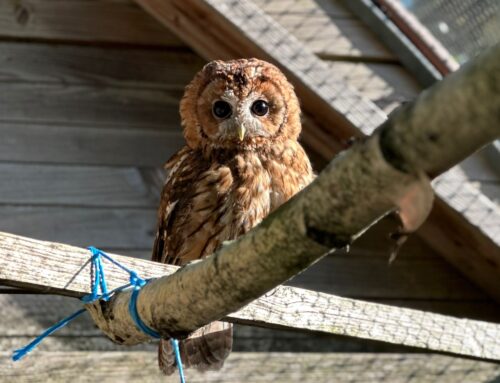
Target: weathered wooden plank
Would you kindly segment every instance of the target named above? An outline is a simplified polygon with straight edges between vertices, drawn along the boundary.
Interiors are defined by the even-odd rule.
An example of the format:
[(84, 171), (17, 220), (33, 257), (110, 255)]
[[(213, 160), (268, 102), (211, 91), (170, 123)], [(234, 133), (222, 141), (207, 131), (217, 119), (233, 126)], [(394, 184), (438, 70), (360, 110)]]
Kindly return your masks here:
[(0, 163), (0, 179), (9, 181), (0, 183), (0, 204), (7, 205), (19, 204), (30, 205), (66, 205), (82, 207), (142, 207), (155, 208), (158, 203), (160, 192), (149, 182), (150, 174), (156, 170), (147, 168), (142, 169), (130, 167), (91, 167), (77, 166), (20, 164)]
[(2, 83), (0, 95), (0, 121), (17, 121), (21, 122), (32, 121), (51, 123), (85, 123), (91, 125), (120, 125), (124, 126), (137, 125), (146, 125), (165, 126), (178, 123), (178, 102), (183, 92), (179, 90), (168, 90), (97, 87), (58, 84), (30, 83)]
[[(9, 351), (22, 347), (47, 328), (71, 313), (81, 308), (83, 304), (74, 298), (50, 295), (33, 295), (27, 294), (19, 295), (0, 294), (0, 302), (5, 307), (2, 325), (0, 329), (0, 351)], [(233, 351), (257, 351), (261, 352), (278, 351), (312, 352), (369, 351), (403, 351), (408, 349), (399, 346), (321, 333), (301, 332), (262, 328), (235, 324), (234, 335)], [(112, 342), (97, 328), (88, 315), (83, 315), (73, 321), (70, 325), (65, 327), (45, 340), (38, 350), (55, 351), (68, 351), (75, 350), (90, 351), (94, 350), (105, 351), (124, 351), (123, 347)], [(131, 350), (155, 349), (155, 343), (133, 346)], [(476, 304), (475, 308), (481, 310), (482, 306)]]
[[(438, 258), (407, 259), (403, 254), (389, 267), (387, 255), (374, 253), (370, 256), (358, 255), (355, 249), (348, 255), (337, 255), (323, 259), (288, 283), (289, 285), (358, 299), (373, 300), (388, 299), (453, 300), (458, 301), (462, 300), (487, 299), (478, 289)], [(114, 217), (108, 218), (109, 225), (104, 233), (99, 235), (89, 228), (80, 235), (78, 222), (85, 224), (93, 218), (97, 213), (92, 214), (69, 208), (66, 215), (71, 214), (71, 223), (60, 229), (60, 215), (65, 215), (64, 209), (58, 208), (47, 209), (30, 208), (37, 211), (41, 210), (45, 213), (44, 228), (36, 227), (40, 220), (34, 220), (33, 224), (22, 225), (26, 220), (15, 226), (18, 233), (37, 237), (41, 239), (56, 239), (61, 242), (86, 245), (92, 244), (140, 258), (149, 260), (151, 256), (152, 237), (149, 231), (146, 237), (142, 232), (135, 233), (134, 238), (123, 243), (122, 239), (125, 234), (120, 233), (120, 222), (115, 223), (116, 227), (112, 227)], [(142, 218), (135, 216), (130, 219), (132, 224), (140, 227), (143, 232), (145, 227), (153, 229), (155, 215), (151, 213)], [(144, 250), (121, 251), (127, 246), (134, 247), (145, 246)], [(100, 236), (110, 235), (103, 240)], [(3, 216), (3, 206), (0, 210)], [(106, 213), (111, 209), (105, 209)]]
[(340, 255), (325, 258), (291, 280), (289, 284), (293, 286), (360, 299), (381, 299), (385, 298), (402, 299), (486, 299), (483, 293), (469, 281), (453, 269), (443, 260), (438, 258), (420, 259), (408, 259), (401, 255), (399, 259), (389, 266), (386, 257), (372, 257), (356, 256), (354, 249), (354, 254)]
[(51, 241), (63, 241), (80, 246), (87, 246), (123, 248), (146, 248), (153, 245), (156, 222), (156, 209), (105, 208), (53, 207), (24, 207), (2, 206), (0, 210), (0, 229), (10, 232)]
[[(146, 88), (183, 89), (203, 65), (204, 61), (192, 52), (144, 49), (64, 45), (4, 42), (0, 42), (0, 81), (11, 82), (29, 82), (82, 85)], [(93, 3), (92, 0), (84, 3)]]
[[(486, 296), (474, 285), (458, 273), (443, 260), (439, 258), (408, 259), (402, 254), (396, 262), (389, 266), (387, 256), (374, 254), (370, 257), (357, 255), (355, 248), (350, 255), (340, 254), (323, 259), (285, 284), (288, 285), (357, 299), (372, 300), (405, 300), (452, 300), (458, 302), (464, 300), (487, 300)], [(147, 260), (151, 258), (151, 249), (128, 251), (113, 249), (108, 251), (117, 251)], [(71, 230), (67, 229), (57, 235), (62, 239), (71, 240), (74, 236)], [(47, 225), (56, 226), (53, 218), (48, 214)], [(498, 314), (500, 320), (500, 306)]]
[[(93, 351), (104, 352), (108, 351), (117, 352), (140, 351), (144, 350), (157, 352), (157, 344), (149, 343), (124, 348), (114, 343), (102, 335), (68, 336), (65, 335), (61, 336), (54, 335), (45, 339), (37, 348), (37, 350), (29, 357), (36, 356), (37, 352), (53, 351), (58, 352), (87, 351)], [(12, 355), (13, 350), (23, 347), (32, 341), (39, 333), (35, 335), (23, 336), (12, 336), (0, 337), (0, 352), (7, 352)], [(72, 314), (68, 312), (61, 315), (58, 320), (63, 318), (66, 314)], [(395, 350), (396, 353), (401, 350)], [(1, 376), (0, 381), (2, 381)]]
[[(240, 352), (364, 352), (403, 352), (414, 351), (407, 347), (353, 338), (317, 333), (305, 333), (294, 331), (289, 331), (258, 328), (261, 332), (249, 335), (245, 333), (241, 334), (241, 328), (258, 329), (254, 327), (235, 324), (235, 329), (233, 337), (233, 352)], [(53, 335), (44, 340), (37, 349), (37, 351), (67, 351), (95, 351), (104, 352), (108, 351), (121, 352), (148, 350), (157, 352), (157, 343), (147, 343), (126, 348), (111, 341), (103, 335), (87, 335), (83, 336), (77, 335)], [(0, 337), (0, 352), (5, 351), (11, 352), (24, 346), (32, 341), (39, 333), (28, 336), (12, 336)], [(65, 316), (61, 315), (59, 319)]]
[(123, 2), (87, 0), (54, 0), (50, 1), (38, 0), (25, 0), (21, 1), (0, 1), (0, 38), (18, 38), (76, 42), (85, 43), (102, 43), (125, 44), (171, 47), (185, 46), (175, 36), (165, 30), (148, 15), (143, 12), (134, 4), (130, 2)]
[[(281, 327), (323, 332), (341, 335), (346, 335), (404, 345), (492, 359), (500, 359), (500, 340), (497, 335), (500, 331), (500, 326), (492, 323), (460, 319), (420, 311), (353, 300), (291, 287), (278, 287), (235, 313), (229, 315), (225, 318), (238, 323), (255, 324), (271, 327)], [(4, 283), (29, 286), (53, 290), (69, 295), (79, 295), (90, 291), (89, 276), (89, 251), (69, 246), (38, 241), (6, 234), (2, 234), (0, 245), (0, 280)], [(171, 274), (177, 267), (115, 255), (115, 259), (145, 278), (153, 278), (163, 274)], [(127, 282), (127, 276), (113, 265), (107, 268), (107, 277), (108, 287), (112, 289)], [(11, 253), (15, 248), (15, 258)]]
[[(301, 332), (255, 327), (235, 324), (233, 351), (284, 352), (292, 350), (296, 352), (409, 352), (408, 348), (387, 343), (313, 332)], [(72, 298), (40, 295), (12, 296), (0, 295), (2, 303), (6, 304), (3, 325), (0, 329), (0, 350), (9, 351), (22, 347), (47, 328), (80, 307), (80, 303)], [(99, 331), (87, 316), (82, 316), (70, 325), (48, 338), (39, 346), (38, 350), (55, 351), (124, 351), (123, 347), (112, 342)], [(418, 309), (431, 309), (438, 312), (456, 314), (462, 317), (470, 314), (481, 320), (498, 320), (498, 308), (491, 303), (477, 302), (402, 301), (391, 301), (390, 304), (398, 306), (412, 304)], [(157, 346), (153, 343), (128, 347), (124, 350), (155, 350)]]
[[(78, 300), (70, 297), (44, 294), (16, 294), (0, 293), (0, 299), (3, 309), (2, 325), (0, 329), (0, 337), (34, 337), (66, 316), (76, 311), (82, 307), (82, 303)], [(491, 301), (477, 301), (419, 300), (380, 299), (372, 302), (393, 306), (405, 307), (464, 318), (474, 319), (500, 323), (500, 309)], [(238, 325), (236, 332), (237, 338), (246, 338), (238, 350), (252, 350), (252, 348), (241, 348), (253, 339), (265, 342), (271, 342), (274, 335), (278, 338), (277, 342), (289, 342), (290, 338), (298, 336), (299, 343), (311, 336), (311, 332), (303, 332), (301, 336), (296, 335), (299, 333), (285, 330), (276, 330), (251, 326)], [(72, 324), (58, 331), (54, 336), (76, 337), (85, 336), (104, 336), (88, 316), (84, 315), (75, 320)], [(303, 345), (311, 348), (301, 348), (302, 351), (313, 351), (310, 341)], [(271, 347), (265, 349), (259, 346), (258, 351), (278, 350)], [(331, 344), (330, 351), (340, 350)], [(324, 344), (321, 349), (326, 350)], [(278, 349), (284, 351), (283, 347)], [(321, 339), (319, 335), (316, 339)]]
[[(481, 184), (477, 182), (469, 182), (468, 175), (459, 167), (454, 167), (446, 173), (446, 177), (440, 177), (433, 182), (433, 186), (437, 193), (443, 197), (447, 202), (451, 206), (462, 215), (462, 220), (471, 223), (482, 232), (486, 234), (498, 246), (500, 246), (500, 206), (498, 200), (500, 197), (500, 193), (495, 194), (495, 188), (488, 189), (490, 196), (489, 198)], [(500, 270), (500, 247), (497, 252), (491, 253), (491, 260)]]
[[(491, 240), (485, 242), (483, 233), (476, 227), (470, 228), (470, 224), (463, 215), (448, 206), (442, 201), (437, 201), (429, 219), (427, 223), (420, 228), (420, 235), (446, 259), (458, 269), (479, 285), (490, 291), (492, 287), (498, 286), (498, 274), (500, 270), (500, 248)], [(490, 229), (498, 232), (498, 225), (494, 224), (499, 221), (495, 211), (499, 208), (490, 205), (492, 210), (483, 210), (484, 207), (479, 206), (480, 210), (486, 212), (484, 223), (491, 224)], [(493, 239), (499, 241), (498, 235)], [(453, 221), (453, 225), (447, 223)]]
[[(0, 294), (0, 302), (5, 305), (3, 321), (0, 330), (0, 350), (9, 351), (22, 347), (47, 328), (82, 307), (82, 303), (73, 298), (50, 295), (19, 295)], [(234, 335), (233, 351), (279, 351), (328, 352), (351, 351), (405, 351), (402, 347), (379, 342), (372, 342), (353, 338), (341, 337), (326, 334), (269, 329), (235, 324)], [(123, 347), (112, 342), (97, 328), (88, 315), (82, 315), (69, 325), (60, 330), (42, 343), (40, 350), (55, 351), (80, 350), (123, 351)], [(134, 346), (131, 350), (155, 349), (155, 344), (145, 344), (138, 347)], [(481, 309), (481, 305), (475, 307)]]
[[(340, 382), (376, 382), (398, 383), (405, 382), (480, 383), (495, 382), (500, 375), (500, 366), (497, 364), (438, 355), (407, 354), (297, 353), (240, 353), (232, 352), (222, 370), (201, 373), (191, 370), (186, 370), (186, 379), (190, 382), (252, 382), (300, 383), (305, 382), (323, 383)], [(178, 382), (178, 376), (165, 377), (160, 375), (156, 362), (156, 351), (134, 351), (130, 352), (43, 352), (16, 363), (11, 362), (7, 353), (1, 353), (0, 362), (4, 367), (0, 373), (0, 378), (22, 383), (46, 381), (99, 382), (133, 381), (150, 382)]]
[[(205, 62), (193, 53), (131, 49), (105, 48), (82, 46), (63, 46), (43, 44), (30, 44), (0, 43), (0, 81), (16, 82), (37, 82), (63, 84), (78, 84), (83, 85), (183, 89)], [(363, 94), (387, 112), (402, 102), (412, 99), (418, 92), (419, 88), (415, 81), (398, 65), (370, 63), (337, 62), (326, 62), (331, 69), (350, 85), (361, 90)]]
[[(98, 86), (117, 86), (176, 89), (180, 91), (191, 79), (196, 71), (203, 65), (203, 61), (190, 53), (174, 53), (145, 50), (137, 50), (107, 49), (91, 47), (57, 46), (41, 44), (5, 44), (0, 44), (0, 80), (12, 82), (37, 82), (63, 84), (74, 84)], [(402, 102), (411, 99), (417, 92), (411, 79), (399, 66), (382, 64), (363, 64), (334, 62), (327, 64), (349, 84), (362, 90), (369, 98), (386, 111), (390, 111)]]
[(461, 163), (461, 168), (469, 180), (481, 182), (484, 181), (493, 183), (500, 181), (500, 172), (498, 168), (498, 164), (490, 157), (488, 147), (482, 150), (469, 157)]
[(0, 161), (13, 162), (102, 165), (140, 166), (153, 167), (163, 166), (167, 159), (185, 143), (179, 126), (173, 125), (169, 130), (167, 122), (164, 130), (153, 130), (146, 126), (131, 126), (126, 129), (104, 126), (96, 127), (89, 121), (89, 125), (16, 123), (16, 122), (0, 122)]

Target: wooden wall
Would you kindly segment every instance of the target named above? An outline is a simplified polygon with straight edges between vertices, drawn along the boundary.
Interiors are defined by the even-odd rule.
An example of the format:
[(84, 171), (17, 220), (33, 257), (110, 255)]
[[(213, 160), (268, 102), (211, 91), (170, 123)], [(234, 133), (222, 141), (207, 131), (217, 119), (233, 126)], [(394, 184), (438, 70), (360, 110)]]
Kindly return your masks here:
[[(0, 2), (0, 230), (37, 238), (83, 246), (94, 245), (105, 250), (147, 258), (153, 241), (157, 205), (163, 176), (161, 165), (183, 142), (179, 127), (178, 102), (184, 87), (204, 63), (192, 51), (133, 3), (123, 0), (20, 0)], [(433, 253), (422, 241), (412, 238), (393, 265), (387, 265), (390, 244), (386, 237), (389, 221), (369, 232), (350, 252), (327, 258), (294, 280), (294, 285), (356, 298), (421, 308), (463, 316), (500, 321), (500, 310), (479, 290)], [(418, 93), (418, 86), (397, 61), (352, 15), (335, 1), (290, 0), (257, 1), (264, 9), (308, 44), (352, 85), (387, 111)], [(7, 352), (24, 344), (44, 329), (79, 307), (79, 303), (68, 298), (18, 293), (3, 288), (0, 298), (3, 317), (0, 326), (0, 351)], [(315, 351), (402, 351), (398, 347), (314, 334), (302, 334), (238, 326), (234, 348), (239, 351)], [(84, 351), (123, 350), (103, 338), (88, 318), (82, 318), (44, 342), (39, 349), (49, 351)], [(133, 349), (151, 351), (154, 347), (147, 344)]]

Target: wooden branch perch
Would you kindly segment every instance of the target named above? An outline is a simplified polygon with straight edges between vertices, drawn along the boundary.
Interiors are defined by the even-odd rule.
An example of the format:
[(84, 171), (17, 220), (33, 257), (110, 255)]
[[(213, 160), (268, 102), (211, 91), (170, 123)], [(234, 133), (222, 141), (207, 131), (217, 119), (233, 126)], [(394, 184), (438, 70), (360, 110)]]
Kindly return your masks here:
[[(388, 342), (433, 350), (500, 361), (500, 325), (472, 320), (460, 319), (422, 311), (360, 301), (296, 288), (280, 286), (236, 312), (228, 315), (223, 319), (231, 322), (269, 327), (300, 329)], [(0, 283), (42, 291), (77, 297), (90, 293), (91, 282), (88, 250), (66, 245), (35, 240), (0, 232)], [(154, 278), (174, 273), (178, 267), (112, 254), (113, 258), (128, 267), (135, 270), (144, 278)], [(111, 290), (128, 282), (128, 275), (110, 263), (105, 263), (107, 281)]]
[[(483, 145), (499, 136), (499, 122), (500, 46), (419, 96), (415, 103), (398, 110), (369, 138), (337, 156), (312, 184), (272, 214), (245, 236), (225, 245), (213, 255), (151, 282), (141, 290), (137, 306), (142, 320), (165, 337), (181, 338), (211, 321), (226, 317), (231, 320), (323, 331), (500, 360), (499, 325), (455, 319), (417, 311), (359, 302), (298, 289), (279, 288), (239, 312), (235, 312), (301, 271), (333, 249), (348, 245), (373, 223), (389, 212), (399, 208), (415, 228), (428, 210), (429, 198), (418, 198), (428, 192), (426, 174), (441, 172)], [(45, 244), (3, 234), (0, 244), (0, 279), (6, 284), (36, 286), (74, 294), (89, 291), (88, 269), (82, 268), (89, 256), (85, 251), (54, 244)], [(87, 305), (96, 324), (112, 339), (121, 344), (133, 344), (146, 341), (148, 337), (135, 327), (128, 313), (130, 291), (122, 291), (110, 300)], [(136, 260), (118, 259), (148, 278), (172, 271), (172, 267)], [(453, 109), (437, 107), (442, 100), (455, 100), (466, 123), (459, 124)], [(424, 202), (415, 212), (407, 210), (409, 200)], [(123, 284), (127, 281), (118, 276), (110, 286)], [(467, 105), (473, 95), (479, 100)]]

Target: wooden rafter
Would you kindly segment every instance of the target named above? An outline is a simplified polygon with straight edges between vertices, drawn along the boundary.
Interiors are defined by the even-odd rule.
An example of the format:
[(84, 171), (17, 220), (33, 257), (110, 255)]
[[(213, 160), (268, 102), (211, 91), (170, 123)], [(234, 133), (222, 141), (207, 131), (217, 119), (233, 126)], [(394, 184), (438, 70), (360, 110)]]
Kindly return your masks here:
[[(373, 104), (348, 86), (305, 46), (261, 10), (250, 0), (206, 0), (202, 1), (150, 0), (135, 0), (206, 59), (225, 59), (254, 56), (277, 63), (285, 72), (294, 85), (305, 110), (307, 119), (303, 137), (306, 143), (327, 159), (331, 158), (351, 137), (370, 133), (386, 119), (384, 113)], [(436, 208), (419, 234), (442, 256), (500, 302), (500, 287), (498, 283), (500, 263), (500, 250), (492, 233), (481, 229), (481, 222), (472, 223), (456, 210), (460, 208), (444, 194), (436, 202)], [(471, 193), (471, 187), (464, 183), (460, 193)], [(463, 237), (470, 237), (475, 240), (467, 242)]]

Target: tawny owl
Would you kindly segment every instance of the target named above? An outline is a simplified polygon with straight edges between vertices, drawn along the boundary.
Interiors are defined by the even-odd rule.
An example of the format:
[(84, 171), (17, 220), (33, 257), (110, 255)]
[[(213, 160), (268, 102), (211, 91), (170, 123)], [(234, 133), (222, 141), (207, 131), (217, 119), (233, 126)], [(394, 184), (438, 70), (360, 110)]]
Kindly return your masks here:
[[(299, 103), (292, 86), (276, 67), (266, 62), (255, 59), (242, 59), (231, 61), (215, 61), (208, 64), (198, 73), (187, 87), (180, 105), (180, 111), (186, 144), (165, 165), (170, 171), (163, 189), (159, 211), (159, 225), (153, 252), (153, 260), (178, 265), (210, 255), (226, 240), (231, 240), (247, 232), (271, 212), (312, 181), (313, 174), (308, 157), (297, 140), (301, 129)], [(224, 322), (213, 322), (179, 343), (184, 367), (195, 367), (201, 370), (220, 368), (232, 347), (232, 325)], [(159, 351), (160, 369), (168, 375), (176, 368), (170, 342), (161, 340)]]

